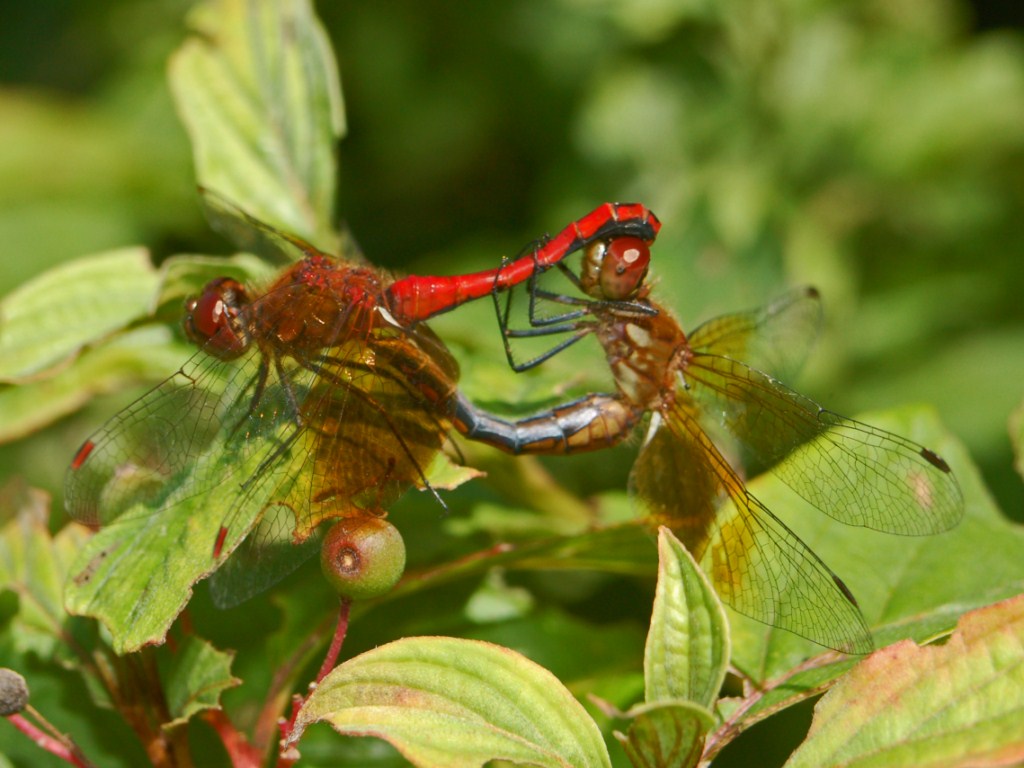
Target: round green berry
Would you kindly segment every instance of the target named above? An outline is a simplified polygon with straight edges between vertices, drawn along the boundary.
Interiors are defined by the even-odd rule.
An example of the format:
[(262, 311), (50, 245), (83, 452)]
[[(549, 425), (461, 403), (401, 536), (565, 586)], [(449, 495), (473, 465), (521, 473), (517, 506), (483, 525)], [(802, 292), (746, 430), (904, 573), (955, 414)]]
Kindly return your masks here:
[(326, 579), (340, 596), (353, 600), (368, 599), (387, 593), (397, 582), (404, 572), (406, 557), (404, 542), (398, 530), (385, 519), (377, 517), (343, 518), (329, 530), (321, 547), (320, 555), (322, 569)]

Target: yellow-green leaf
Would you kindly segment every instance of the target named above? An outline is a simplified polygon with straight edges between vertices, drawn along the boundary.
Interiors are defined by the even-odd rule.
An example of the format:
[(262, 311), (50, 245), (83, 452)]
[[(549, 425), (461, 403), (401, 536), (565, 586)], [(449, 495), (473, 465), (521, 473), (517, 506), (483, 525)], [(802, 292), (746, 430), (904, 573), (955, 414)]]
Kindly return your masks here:
[(333, 225), (336, 176), (336, 143), (344, 131), (344, 118), (336, 62), (325, 34), (307, 0), (258, 1), (254, 0), (211, 0), (198, 6), (190, 19), (195, 33), (171, 59), (170, 78), (177, 106), (193, 144), (198, 183), (222, 195), (256, 217), (313, 242), (326, 251), (335, 252), (338, 244)]
[(487, 643), (442, 637), (405, 638), (367, 652), (339, 666), (321, 682), (300, 712), (292, 739), (296, 742), (307, 726), (325, 720), (338, 732), (349, 735), (373, 735), (391, 742), (414, 765), (450, 768), (476, 768), (496, 759), (551, 767), (611, 766), (601, 734), (583, 708), (551, 673), (513, 651)]
[(865, 660), (831, 690), (818, 704), (807, 740), (792, 757), (787, 767), (842, 765), (852, 768), (893, 766), (938, 767), (1016, 765), (1024, 761), (1024, 595), (966, 614), (946, 645), (921, 647), (909, 640), (884, 648)]
[(121, 328), (149, 312), (153, 305), (158, 277), (145, 249), (134, 247), (85, 257), (57, 266), (17, 288), (0, 302), (0, 381), (16, 381), (44, 371), (63, 360), (82, 346)]
[(687, 700), (711, 709), (718, 697), (729, 660), (728, 627), (723, 607), (707, 578), (692, 556), (666, 527), (659, 530), (659, 572), (651, 623), (647, 641), (644, 664), (645, 670), (646, 700), (648, 704), (675, 699)]

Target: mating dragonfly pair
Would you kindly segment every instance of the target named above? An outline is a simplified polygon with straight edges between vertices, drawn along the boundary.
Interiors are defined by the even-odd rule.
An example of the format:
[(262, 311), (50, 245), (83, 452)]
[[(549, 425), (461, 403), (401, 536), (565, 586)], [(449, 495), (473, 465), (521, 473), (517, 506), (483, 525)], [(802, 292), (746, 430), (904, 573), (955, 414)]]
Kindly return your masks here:
[[(819, 298), (813, 290), (797, 291), (764, 309), (716, 318), (686, 335), (667, 309), (652, 299), (646, 277), (660, 221), (642, 205), (605, 204), (522, 256), (495, 269), (462, 276), (389, 279), (374, 269), (337, 260), (208, 196), (219, 217), (233, 216), (276, 247), (303, 255), (259, 295), (229, 277), (216, 280), (186, 306), (185, 330), (200, 348), (179, 371), (114, 417), (79, 449), (67, 473), (65, 499), (70, 516), (89, 525), (107, 525), (132, 516), (165, 514), (183, 499), (231, 497), (209, 556), (218, 569), (211, 583), (217, 603), (233, 605), (280, 578), (316, 551), (321, 524), (339, 518), (377, 516), (414, 484), (432, 490), (425, 469), (446, 443), (448, 428), (512, 453), (565, 454), (611, 447), (645, 424), (647, 432), (631, 475), (631, 490), (647, 521), (670, 526), (703, 564), (722, 599), (743, 614), (836, 649), (866, 653), (872, 642), (854, 597), (840, 578), (744, 486), (746, 468), (772, 469), (807, 501), (841, 522), (904, 535), (931, 534), (954, 527), (963, 512), (960, 490), (946, 463), (935, 453), (909, 440), (825, 410), (771, 376), (802, 357), (819, 321)], [(493, 295), (509, 361), (518, 369), (536, 365), (583, 337), (594, 335), (603, 348), (616, 386), (614, 394), (594, 394), (516, 422), (480, 410), (457, 390), (458, 365), (422, 320)], [(509, 302), (502, 308), (499, 294), (525, 282), (530, 288), (529, 329), (510, 329)], [(512, 361), (511, 339), (562, 334), (550, 351), (520, 366)], [(569, 296), (543, 291), (536, 278), (549, 268), (564, 271), (580, 294)], [(556, 315), (541, 315), (537, 308), (546, 301), (566, 307)], [(567, 267), (567, 256), (583, 253), (578, 274)], [(229, 460), (201, 463), (211, 451)], [(727, 434), (739, 452), (719, 447)]]

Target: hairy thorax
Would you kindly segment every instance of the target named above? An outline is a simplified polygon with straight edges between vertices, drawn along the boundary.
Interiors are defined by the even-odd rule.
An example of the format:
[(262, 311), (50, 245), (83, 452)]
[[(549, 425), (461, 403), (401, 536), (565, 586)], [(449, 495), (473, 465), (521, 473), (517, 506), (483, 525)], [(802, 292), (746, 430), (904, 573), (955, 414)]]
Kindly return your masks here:
[(639, 315), (626, 319), (619, 312), (613, 317), (600, 319), (597, 336), (603, 347), (617, 385), (623, 396), (635, 406), (647, 410), (660, 410), (671, 405), (675, 390), (674, 381), (685, 363), (686, 337), (674, 318), (659, 307), (659, 314), (652, 316)]
[(292, 356), (309, 356), (336, 345), (340, 341), (365, 338), (371, 335), (379, 318), (377, 310), (381, 295), (381, 281), (374, 271), (365, 268), (339, 265), (330, 260), (311, 257), (297, 263), (285, 273), (254, 308), (254, 338)]

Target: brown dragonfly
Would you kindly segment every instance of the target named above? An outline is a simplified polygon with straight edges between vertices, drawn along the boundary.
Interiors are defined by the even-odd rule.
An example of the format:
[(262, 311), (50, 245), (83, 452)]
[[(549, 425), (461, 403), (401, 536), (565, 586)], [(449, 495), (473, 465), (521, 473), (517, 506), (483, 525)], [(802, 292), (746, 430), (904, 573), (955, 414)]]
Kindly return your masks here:
[[(621, 442), (646, 420), (646, 432), (630, 478), (631, 493), (648, 521), (670, 526), (702, 564), (721, 598), (740, 613), (834, 649), (863, 654), (872, 648), (871, 638), (851, 590), (802, 540), (746, 488), (744, 477), (770, 469), (816, 508), (843, 523), (901, 535), (934, 534), (955, 527), (964, 512), (960, 489), (946, 462), (932, 450), (884, 430), (834, 413), (788, 387), (770, 373), (791, 369), (801, 362), (820, 322), (820, 300), (815, 289), (798, 290), (761, 309), (717, 317), (686, 335), (669, 310), (652, 299), (646, 278), (650, 260), (649, 241), (627, 236), (587, 246), (580, 275), (557, 263), (585, 296), (566, 296), (541, 290), (535, 275), (530, 280), (530, 329), (509, 329), (510, 300), (503, 308), (494, 294), (510, 364), (519, 371), (534, 366), (586, 336), (594, 335), (603, 348), (618, 390), (612, 394), (593, 394), (521, 421), (507, 421), (482, 411), (458, 395), (455, 423), (466, 435), (513, 453), (557, 454), (593, 450)], [(510, 339), (566, 333), (562, 341), (538, 357), (518, 365), (511, 354)], [(558, 315), (540, 316), (543, 299), (569, 306)]]

